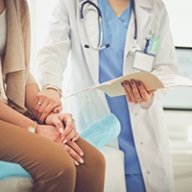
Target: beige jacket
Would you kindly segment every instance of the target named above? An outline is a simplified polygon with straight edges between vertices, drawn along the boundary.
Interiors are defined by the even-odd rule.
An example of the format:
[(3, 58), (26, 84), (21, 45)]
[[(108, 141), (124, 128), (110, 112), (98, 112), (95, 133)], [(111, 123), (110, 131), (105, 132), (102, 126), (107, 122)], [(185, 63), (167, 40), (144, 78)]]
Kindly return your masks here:
[(23, 114), (26, 110), (25, 105), (25, 86), (29, 84), (36, 83), (35, 79), (34, 79), (29, 70), (30, 60), (30, 17), (29, 12), (28, 5), (26, 0), (6, 0), (7, 18), (7, 41), (6, 50), (5, 54), (2, 59), (2, 64), (3, 74), (0, 74), (1, 75), (5, 76), (5, 81), (7, 85), (6, 94), (8, 100), (8, 104)]

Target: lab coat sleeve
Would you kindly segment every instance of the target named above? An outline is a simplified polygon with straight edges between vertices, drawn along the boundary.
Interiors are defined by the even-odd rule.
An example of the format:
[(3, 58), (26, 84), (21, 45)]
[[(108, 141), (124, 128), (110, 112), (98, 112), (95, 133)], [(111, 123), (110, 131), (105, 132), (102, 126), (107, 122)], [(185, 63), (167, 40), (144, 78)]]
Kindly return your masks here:
[[(157, 38), (159, 39), (159, 44), (155, 60), (155, 63), (153, 72), (154, 74), (165, 73), (169, 72), (167, 73), (177, 74), (178, 72), (177, 60), (176, 56), (175, 47), (173, 43), (172, 36), (170, 29), (169, 23), (169, 19), (166, 8), (162, 2), (162, 7), (160, 13), (160, 20), (158, 29), (157, 34), (158, 34)], [(160, 100), (173, 88), (163, 88), (165, 89), (160, 89), (156, 91), (149, 101), (149, 102), (143, 103), (142, 102), (141, 107), (147, 109), (155, 104), (160, 102)]]
[(43, 47), (38, 54), (37, 58), (38, 66), (38, 77), (40, 84), (42, 88), (46, 85), (49, 84), (53, 85), (61, 89), (61, 86), (63, 74), (65, 68), (67, 64), (67, 59), (70, 49), (71, 45), (70, 36), (70, 26), (69, 22), (68, 5), (68, 1), (66, 0), (58, 0), (52, 14), (52, 18), (49, 24), (48, 33)]

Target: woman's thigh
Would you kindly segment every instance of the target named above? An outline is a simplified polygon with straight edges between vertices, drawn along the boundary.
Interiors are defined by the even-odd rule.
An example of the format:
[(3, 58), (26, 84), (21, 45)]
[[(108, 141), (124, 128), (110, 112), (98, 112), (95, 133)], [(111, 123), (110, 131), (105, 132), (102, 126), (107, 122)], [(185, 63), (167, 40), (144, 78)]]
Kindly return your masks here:
[(35, 180), (48, 179), (59, 172), (66, 168), (70, 166), (73, 167), (73, 162), (71, 158), (66, 151), (57, 144), (50, 140), (39, 135), (31, 133), (21, 128), (3, 121), (0, 121), (0, 160), (12, 162), (20, 164), (24, 169), (30, 173)]
[[(5, 122), (0, 120), (0, 160), (18, 163), (27, 171), (31, 174), (34, 180), (48, 180), (54, 176), (52, 175), (57, 175), (66, 168), (67, 169), (71, 168), (75, 169), (75, 167), (71, 158), (66, 151), (57, 144), (43, 137), (36, 134), (31, 133), (21, 128)], [(75, 191), (78, 192), (90, 191), (93, 192), (102, 192), (104, 188), (105, 168), (105, 161), (103, 155), (95, 148), (90, 144), (81, 138), (79, 138), (77, 143), (84, 152), (84, 163), (76, 167), (76, 179)]]
[(94, 147), (83, 139), (81, 138), (80, 137), (77, 141), (77, 143), (81, 148), (84, 152), (84, 157), (83, 155), (84, 163), (85, 164), (80, 164), (77, 168), (76, 191), (75, 189), (75, 192), (89, 191), (94, 192), (102, 192), (104, 189), (105, 169), (105, 160), (101, 152)]

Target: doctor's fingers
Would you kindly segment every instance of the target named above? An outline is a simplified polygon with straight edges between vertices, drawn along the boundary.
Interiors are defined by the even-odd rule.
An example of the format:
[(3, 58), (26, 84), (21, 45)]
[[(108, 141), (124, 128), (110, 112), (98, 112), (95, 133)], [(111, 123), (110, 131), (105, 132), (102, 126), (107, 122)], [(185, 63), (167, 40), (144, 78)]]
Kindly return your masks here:
[(140, 94), (143, 100), (143, 102), (148, 102), (153, 94), (155, 92), (153, 91), (147, 91), (143, 83), (139, 81), (137, 83)]
[(55, 113), (60, 113), (62, 110), (62, 104), (60, 103), (61, 104), (57, 107), (56, 107), (52, 110), (54, 114)]
[[(58, 107), (58, 103), (56, 106), (56, 103), (53, 102), (43, 101), (41, 105), (38, 110), (38, 113), (37, 118), (39, 121), (40, 122), (44, 122), (47, 116), (56, 108), (61, 108), (60, 104)], [(59, 111), (56, 112), (59, 113)]]
[(125, 81), (120, 84), (123, 86), (123, 87), (126, 94), (126, 95), (128, 102), (133, 102), (133, 100), (131, 96), (132, 92), (132, 89), (128, 81)]
[(145, 87), (141, 86), (141, 82), (139, 80), (138, 82), (134, 80), (131, 80), (130, 83), (131, 83), (132, 91), (134, 102), (136, 104), (138, 104), (144, 102), (143, 97), (142, 93), (141, 95), (141, 89), (143, 92), (144, 88)]
[(126, 94), (127, 97), (129, 102), (136, 104), (140, 103), (142, 99), (140, 96), (140, 94), (137, 87), (136, 82), (133, 80), (130, 81), (130, 82), (126, 80), (125, 82), (124, 80), (124, 86)]

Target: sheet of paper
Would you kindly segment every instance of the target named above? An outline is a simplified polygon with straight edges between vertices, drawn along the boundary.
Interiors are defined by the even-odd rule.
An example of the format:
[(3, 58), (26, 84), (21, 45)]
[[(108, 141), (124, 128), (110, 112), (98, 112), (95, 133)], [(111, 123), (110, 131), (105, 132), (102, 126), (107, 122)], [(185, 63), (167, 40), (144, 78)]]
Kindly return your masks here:
[(163, 83), (164, 87), (168, 87), (183, 86), (192, 86), (192, 80), (178, 75), (170, 74), (159, 74), (161, 75), (156, 75), (161, 82)]
[(67, 96), (62, 99), (64, 99), (68, 98), (72, 96), (80, 93), (86, 91), (93, 89), (97, 89), (101, 90), (107, 94), (112, 97), (121, 95), (125, 94), (124, 91), (123, 87), (121, 86), (121, 82), (123, 82), (125, 80), (129, 80), (133, 79), (137, 81), (141, 81), (144, 83), (147, 90), (155, 90), (159, 88), (163, 88), (163, 85), (156, 76), (149, 72), (134, 72), (136, 73), (129, 74), (106, 82), (101, 84), (90, 87), (84, 89)]
[(123, 95), (125, 94), (123, 87), (121, 86), (121, 82), (125, 81), (123, 80), (127, 80), (129, 81), (132, 79), (143, 82), (143, 83), (148, 91), (151, 90), (156, 90), (162, 88), (178, 86), (192, 86), (192, 80), (176, 75), (170, 74), (158, 74), (158, 75), (148, 72), (137, 72), (129, 74), (128, 74), (104, 83), (90, 87), (84, 89), (63, 98), (65, 99), (72, 96), (82, 92), (87, 91), (93, 89), (98, 89), (104, 92), (110, 96), (111, 97)]

